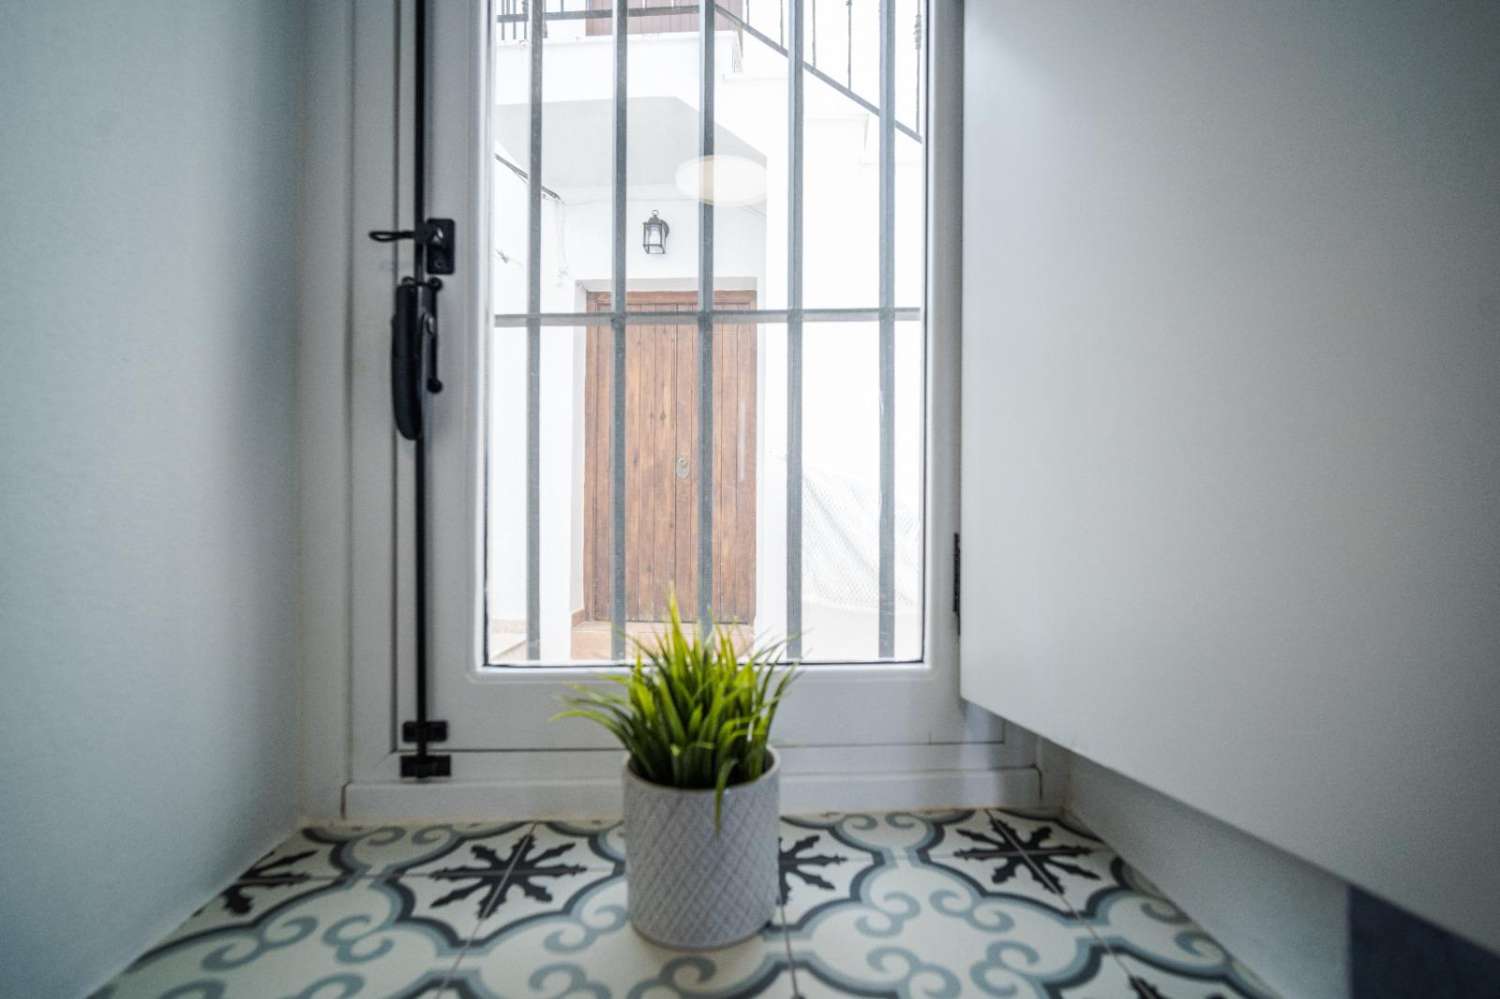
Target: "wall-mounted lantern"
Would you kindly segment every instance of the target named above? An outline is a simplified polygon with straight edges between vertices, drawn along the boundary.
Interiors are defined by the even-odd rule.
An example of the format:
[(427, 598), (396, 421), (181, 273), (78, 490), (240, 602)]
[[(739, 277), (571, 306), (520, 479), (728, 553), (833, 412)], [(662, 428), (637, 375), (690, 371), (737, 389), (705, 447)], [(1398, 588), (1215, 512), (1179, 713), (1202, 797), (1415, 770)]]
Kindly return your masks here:
[(653, 210), (649, 219), (643, 223), (643, 246), (646, 254), (664, 254), (666, 239), (670, 228), (667, 222), (660, 218), (657, 211)]

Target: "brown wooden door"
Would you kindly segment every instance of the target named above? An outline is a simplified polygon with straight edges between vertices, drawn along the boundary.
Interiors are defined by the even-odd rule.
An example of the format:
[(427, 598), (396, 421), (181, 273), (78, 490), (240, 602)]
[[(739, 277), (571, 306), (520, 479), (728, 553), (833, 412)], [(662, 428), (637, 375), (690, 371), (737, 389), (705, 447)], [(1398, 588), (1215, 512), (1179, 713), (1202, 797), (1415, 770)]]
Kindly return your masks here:
[[(690, 322), (626, 326), (625, 588), (627, 621), (664, 620), (667, 594), (675, 589), (685, 617), (696, 617), (699, 467), (697, 327)], [(713, 378), (714, 469), (713, 534), (713, 607), (716, 620), (725, 623), (753, 621), (755, 605), (756, 421), (757, 333), (753, 323), (725, 323), (715, 327)], [(611, 617), (612, 473), (610, 441), (614, 331), (607, 324), (588, 327), (585, 393), (585, 543), (586, 618), (605, 622)], [(628, 292), (627, 310), (692, 313), (698, 308), (695, 292)], [(718, 292), (715, 298), (717, 308), (754, 309), (754, 292)], [(611, 309), (609, 293), (590, 293), (587, 306), (592, 313)]]

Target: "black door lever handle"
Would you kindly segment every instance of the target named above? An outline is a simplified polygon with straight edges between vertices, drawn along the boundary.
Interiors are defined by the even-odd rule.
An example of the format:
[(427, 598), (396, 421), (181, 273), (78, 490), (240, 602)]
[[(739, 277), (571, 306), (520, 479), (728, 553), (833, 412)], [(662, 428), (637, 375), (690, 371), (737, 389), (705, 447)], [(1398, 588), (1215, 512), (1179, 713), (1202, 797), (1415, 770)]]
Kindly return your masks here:
[(425, 337), (421, 300), (425, 289), (414, 281), (406, 280), (397, 285), (395, 292), (395, 309), (391, 322), (391, 383), (393, 414), (398, 431), (406, 440), (416, 440), (422, 435), (423, 341)]

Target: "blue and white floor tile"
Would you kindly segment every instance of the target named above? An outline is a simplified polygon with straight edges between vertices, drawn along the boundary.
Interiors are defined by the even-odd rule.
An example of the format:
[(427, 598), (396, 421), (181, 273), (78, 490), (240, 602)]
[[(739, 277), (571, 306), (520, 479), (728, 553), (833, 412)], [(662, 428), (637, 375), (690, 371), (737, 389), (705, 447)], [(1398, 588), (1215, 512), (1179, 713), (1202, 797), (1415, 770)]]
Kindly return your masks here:
[(879, 814), (838, 813), (784, 818), (781, 825), (781, 905), (761, 934), (736, 946), (712, 952), (677, 952), (646, 941), (632, 930), (627, 919), (623, 829), (618, 822), (510, 822), (304, 829), (273, 851), (99, 993), (112, 999), (140, 996), (467, 997), (884, 996), (1032, 996), (1068, 999), (1195, 999), (1270, 996), (1271, 991), (1095, 836), (1072, 821), (994, 809)]

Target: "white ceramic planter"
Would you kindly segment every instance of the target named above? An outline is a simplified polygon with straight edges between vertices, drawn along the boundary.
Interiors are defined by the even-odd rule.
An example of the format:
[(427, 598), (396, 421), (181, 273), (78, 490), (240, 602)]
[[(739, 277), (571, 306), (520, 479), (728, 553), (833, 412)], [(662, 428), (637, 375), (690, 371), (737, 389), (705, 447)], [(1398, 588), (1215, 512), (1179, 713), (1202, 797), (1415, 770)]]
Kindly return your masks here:
[(756, 781), (727, 788), (723, 798), (721, 827), (716, 835), (714, 823), (714, 790), (681, 790), (650, 783), (624, 767), (624, 823), (628, 911), (636, 931), (656, 943), (682, 949), (712, 949), (735, 943), (757, 933), (772, 916), (778, 895), (779, 759), (772, 750), (772, 766)]

